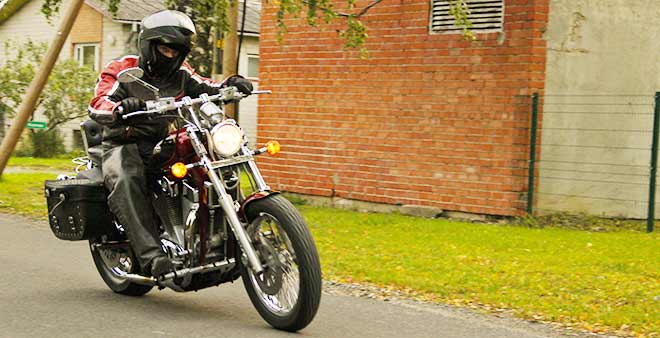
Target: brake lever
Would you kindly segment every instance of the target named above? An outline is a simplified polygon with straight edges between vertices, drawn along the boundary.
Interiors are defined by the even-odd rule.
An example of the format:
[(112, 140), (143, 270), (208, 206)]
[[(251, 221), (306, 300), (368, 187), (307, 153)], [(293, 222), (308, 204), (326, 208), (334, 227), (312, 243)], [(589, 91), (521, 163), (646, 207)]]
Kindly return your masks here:
[(131, 117), (140, 115), (144, 115), (158, 112), (158, 110), (150, 110), (148, 111), (138, 111), (123, 115), (121, 115), (123, 120), (125, 120)]
[[(130, 113), (125, 115), (122, 114), (121, 117), (123, 120), (127, 120), (130, 117), (135, 115), (134, 113)], [(122, 113), (124, 111), (123, 107), (121, 106), (119, 106), (115, 109), (119, 112)]]

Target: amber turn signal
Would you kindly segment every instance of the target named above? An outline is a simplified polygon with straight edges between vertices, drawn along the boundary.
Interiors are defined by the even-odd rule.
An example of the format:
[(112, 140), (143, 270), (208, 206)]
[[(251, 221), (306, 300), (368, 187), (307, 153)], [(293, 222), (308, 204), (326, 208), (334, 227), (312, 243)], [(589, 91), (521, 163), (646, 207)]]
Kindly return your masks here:
[(269, 141), (266, 146), (267, 147), (267, 151), (269, 155), (274, 155), (280, 152), (281, 147), (278, 141)]
[(171, 168), (171, 172), (174, 177), (178, 178), (182, 178), (186, 176), (188, 170), (185, 164), (181, 162), (176, 162), (178, 163), (173, 164)]

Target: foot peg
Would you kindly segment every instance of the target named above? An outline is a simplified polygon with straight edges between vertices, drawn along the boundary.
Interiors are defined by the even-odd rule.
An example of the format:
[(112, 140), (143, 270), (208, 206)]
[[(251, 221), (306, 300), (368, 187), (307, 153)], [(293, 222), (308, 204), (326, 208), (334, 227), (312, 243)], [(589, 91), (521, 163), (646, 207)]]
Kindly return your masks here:
[(174, 266), (170, 260), (167, 256), (160, 256), (156, 257), (152, 260), (151, 267), (151, 275), (157, 279), (163, 279), (162, 277), (167, 274), (171, 272), (175, 271)]

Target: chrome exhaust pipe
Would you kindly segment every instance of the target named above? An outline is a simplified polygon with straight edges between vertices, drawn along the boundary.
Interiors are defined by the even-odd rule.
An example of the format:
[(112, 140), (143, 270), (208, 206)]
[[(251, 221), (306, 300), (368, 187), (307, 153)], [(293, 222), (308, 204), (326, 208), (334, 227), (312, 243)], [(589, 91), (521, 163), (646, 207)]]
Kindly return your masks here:
[(134, 274), (129, 274), (117, 267), (115, 267), (111, 270), (116, 277), (131, 281), (137, 284), (155, 286), (157, 285), (170, 286), (163, 284), (176, 278), (182, 278), (188, 275), (213, 271), (220, 270), (224, 272), (228, 271), (235, 267), (236, 263), (234, 257), (229, 259), (192, 268), (186, 268), (174, 271), (166, 274), (159, 280), (153, 277)]
[(154, 286), (157, 285), (157, 280), (153, 277), (144, 276), (136, 274), (129, 274), (122, 270), (118, 267), (115, 267), (111, 270), (115, 276), (129, 281), (137, 284)]

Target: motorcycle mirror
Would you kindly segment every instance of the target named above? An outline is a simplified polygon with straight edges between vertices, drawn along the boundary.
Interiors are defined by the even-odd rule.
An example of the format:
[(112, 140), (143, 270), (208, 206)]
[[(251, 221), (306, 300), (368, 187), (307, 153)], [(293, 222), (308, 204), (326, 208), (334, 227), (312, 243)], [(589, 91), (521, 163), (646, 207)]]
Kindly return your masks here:
[(128, 68), (121, 71), (117, 74), (117, 80), (121, 83), (127, 83), (138, 82), (139, 84), (153, 92), (156, 99), (160, 99), (159, 93), (159, 89), (140, 79), (144, 74), (144, 70), (138, 67), (131, 67), (133, 68)]
[(117, 78), (120, 83), (130, 83), (136, 81), (141, 78), (144, 74), (144, 72), (141, 68), (137, 67), (131, 67), (133, 68), (128, 68), (123, 70), (118, 73)]

